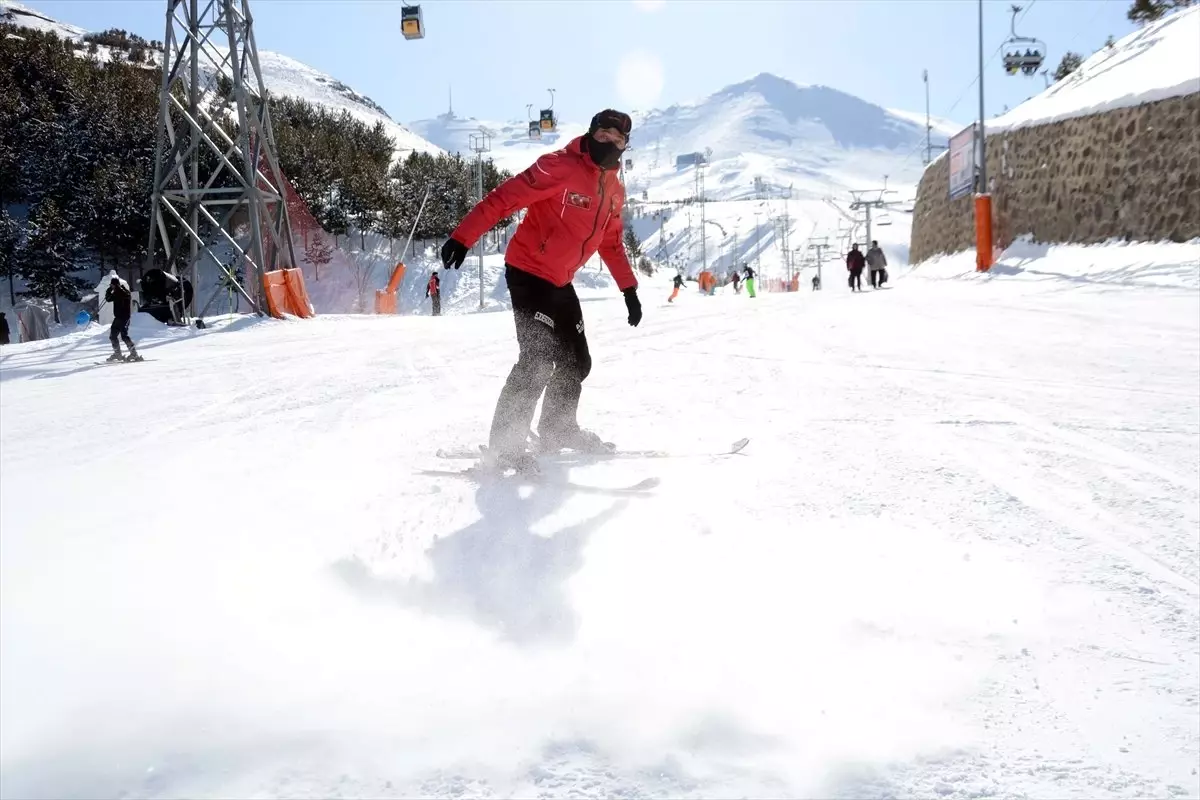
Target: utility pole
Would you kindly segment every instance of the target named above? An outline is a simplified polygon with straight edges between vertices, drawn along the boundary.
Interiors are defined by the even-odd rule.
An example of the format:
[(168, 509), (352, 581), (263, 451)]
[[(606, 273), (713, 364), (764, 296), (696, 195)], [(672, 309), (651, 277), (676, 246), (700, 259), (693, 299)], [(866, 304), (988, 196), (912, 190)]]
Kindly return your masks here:
[(707, 270), (706, 249), (706, 214), (704, 192), (704, 187), (703, 170), (704, 164), (698, 161), (695, 166), (696, 172), (695, 180), (696, 182), (696, 200), (700, 206), (701, 219), (700, 223), (701, 235), (701, 272)]
[(823, 288), (822, 269), (823, 251), (831, 246), (827, 243), (827, 237), (822, 237), (819, 242), (814, 239), (809, 240), (808, 250), (816, 250), (816, 262), (818, 282), (818, 289)]
[[(482, 201), (484, 196), (483, 165), (482, 154), (490, 150), (490, 134), (481, 126), (479, 134), (470, 134), (469, 141), (470, 149), (477, 154), (477, 201)], [(483, 265), (485, 236), (481, 236), (477, 244), (479, 265), (478, 269), (479, 291), (479, 306), (480, 310), (484, 309), (484, 284)]]
[(988, 271), (992, 263), (992, 237), (991, 198), (987, 180), (985, 114), (984, 106), (983, 1), (978, 0), (979, 42), (978, 56), (979, 66), (979, 111), (978, 134), (979, 175), (975, 206), (977, 262), (977, 271)]
[[(164, 49), (147, 249), (143, 270), (152, 269), (161, 248), (165, 269), (180, 282), (188, 275), (196, 290), (200, 260), (210, 258), (231, 287), (244, 297), (259, 316), (265, 313), (263, 274), (296, 265), (285, 198), (285, 183), (279, 164), (248, 0), (167, 0)], [(225, 119), (216, 119), (206, 101), (202, 74), (222, 74), (231, 81), (229, 108), (236, 130), (231, 137), (225, 130)], [(190, 314), (182, 301), (170, 305), (176, 323), (186, 322)], [(213, 253), (214, 239), (231, 248), (235, 255), (232, 262)], [(235, 235), (235, 217), (245, 217), (245, 235), (240, 244)], [(217, 155), (213, 166), (201, 169), (200, 152)], [(244, 263), (245, 285), (235, 277), (238, 262)], [(213, 299), (224, 289), (219, 280)]]
[(926, 113), (926, 151), (924, 161), (926, 166), (932, 162), (932, 149), (945, 150), (946, 146), (932, 144), (931, 136), (932, 130), (930, 111), (930, 100), (928, 74), (928, 70), (926, 68), (923, 72), (923, 78), (925, 89)]

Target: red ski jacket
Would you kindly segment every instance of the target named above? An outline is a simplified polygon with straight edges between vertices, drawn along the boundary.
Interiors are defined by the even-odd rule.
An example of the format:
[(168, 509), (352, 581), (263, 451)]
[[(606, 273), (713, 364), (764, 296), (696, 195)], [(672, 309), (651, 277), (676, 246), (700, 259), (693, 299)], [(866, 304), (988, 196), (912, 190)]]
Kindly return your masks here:
[(637, 281), (624, 249), (622, 213), (625, 193), (615, 170), (600, 170), (582, 149), (582, 136), (560, 150), (543, 155), (530, 167), (499, 185), (469, 212), (452, 234), (453, 238), (469, 248), (501, 219), (522, 208), (529, 209), (507, 248), (504, 262), (561, 287), (569, 284), (577, 271), (597, 250), (621, 290), (636, 287)]

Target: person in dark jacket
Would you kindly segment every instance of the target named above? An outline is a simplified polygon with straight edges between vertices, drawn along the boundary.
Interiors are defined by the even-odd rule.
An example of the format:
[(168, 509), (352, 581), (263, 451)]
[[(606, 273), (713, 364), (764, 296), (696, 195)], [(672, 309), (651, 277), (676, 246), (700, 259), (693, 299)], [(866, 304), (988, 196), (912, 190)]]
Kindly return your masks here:
[(6, 345), (10, 343), (10, 328), (6, 316), (4, 312), (0, 312), (0, 345)]
[[(110, 275), (110, 283), (105, 294), (105, 301), (111, 304), (114, 316), (110, 331), (110, 341), (114, 350), (107, 361), (139, 361), (144, 360), (138, 354), (134, 343), (129, 334), (132, 309), (132, 299), (130, 287), (114, 271)], [(126, 344), (130, 351), (128, 357), (122, 357), (119, 338)]]
[(626, 195), (617, 172), (631, 132), (631, 117), (609, 108), (594, 115), (587, 133), (571, 141), (565, 148), (541, 156), (532, 166), (496, 187), (466, 215), (440, 251), (445, 268), (459, 268), (472, 245), (500, 220), (523, 208), (528, 209), (505, 252), (505, 275), (515, 319), (519, 354), (497, 401), (489, 433), (488, 460), (498, 467), (536, 472), (536, 459), (528, 447), (532, 420), (539, 398), (545, 393), (537, 434), (539, 449), (546, 453), (565, 449), (596, 452), (612, 451), (613, 446), (577, 424), (577, 412), (583, 384), (592, 367), (580, 302), (571, 281), (576, 273), (597, 251), (623, 294), (630, 326), (637, 326), (642, 319), (637, 280), (624, 249), (622, 211)]
[(679, 292), (683, 287), (685, 282), (683, 276), (677, 273), (673, 279), (673, 290), (667, 301), (672, 302), (678, 296)]
[(752, 298), (756, 298), (756, 271), (744, 262), (743, 267), (743, 276), (748, 295)]
[(426, 297), (431, 299), (432, 305), (432, 315), (436, 316), (440, 315), (441, 308), (440, 299), (440, 279), (436, 271), (433, 271), (427, 284)]
[(851, 250), (846, 257), (846, 262), (849, 273), (849, 278), (848, 282), (852, 291), (862, 291), (861, 275), (866, 262), (863, 254), (859, 249), (858, 243), (854, 243)]

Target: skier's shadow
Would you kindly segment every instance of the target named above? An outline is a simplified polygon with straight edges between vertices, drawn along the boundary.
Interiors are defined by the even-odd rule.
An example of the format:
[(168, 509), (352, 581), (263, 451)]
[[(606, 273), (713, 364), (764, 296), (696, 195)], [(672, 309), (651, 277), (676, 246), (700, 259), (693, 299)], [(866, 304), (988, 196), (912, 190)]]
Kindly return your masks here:
[[(481, 626), (495, 630), (502, 639), (518, 645), (562, 645), (571, 642), (579, 624), (563, 584), (582, 566), (582, 552), (589, 536), (619, 514), (628, 501), (618, 501), (592, 517), (545, 535), (532, 532), (533, 525), (559, 508), (569, 491), (549, 483), (533, 483), (529, 497), (520, 497), (520, 485), (512, 479), (488, 478), (476, 489), (475, 500), (482, 518), (462, 529), (438, 538), (426, 552), (433, 575), (430, 580), (373, 576), (364, 562), (355, 558), (339, 560), (332, 568), (351, 588), (369, 597), (386, 600), (437, 615), (464, 616)], [(542, 470), (550, 476), (565, 478), (566, 465), (546, 464)]]

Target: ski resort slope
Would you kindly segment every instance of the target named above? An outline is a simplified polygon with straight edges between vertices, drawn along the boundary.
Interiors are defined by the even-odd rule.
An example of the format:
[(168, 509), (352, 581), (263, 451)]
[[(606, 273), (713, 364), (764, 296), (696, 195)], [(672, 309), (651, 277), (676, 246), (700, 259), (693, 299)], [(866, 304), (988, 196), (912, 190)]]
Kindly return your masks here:
[[(660, 477), (652, 494), (633, 497), (424, 474), (466, 466), (433, 453), (483, 442), (494, 399), (516, 352), (507, 313), (433, 317), (324, 316), (306, 321), (225, 320), (204, 331), (134, 329), (146, 363), (95, 366), (108, 350), (103, 331), (4, 348), (0, 361), (0, 794), (11, 798), (275, 796), (1199, 797), (1200, 602), (1200, 302), (1193, 245), (1025, 250), (1004, 255), (992, 276), (969, 274), (970, 255), (912, 269), (881, 291), (850, 295), (834, 270), (821, 293), (703, 296), (644, 285), (645, 322), (629, 329), (617, 293), (584, 302), (594, 360), (581, 420), (627, 448), (661, 448), (678, 456), (549, 466), (549, 474), (604, 487)], [(751, 444), (738, 456), (703, 456), (747, 435)], [(1126, 270), (1082, 268), (1127, 254)]]

